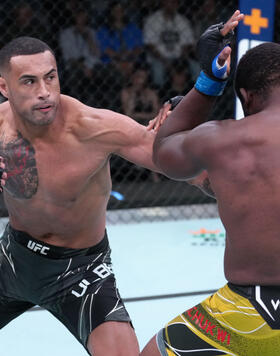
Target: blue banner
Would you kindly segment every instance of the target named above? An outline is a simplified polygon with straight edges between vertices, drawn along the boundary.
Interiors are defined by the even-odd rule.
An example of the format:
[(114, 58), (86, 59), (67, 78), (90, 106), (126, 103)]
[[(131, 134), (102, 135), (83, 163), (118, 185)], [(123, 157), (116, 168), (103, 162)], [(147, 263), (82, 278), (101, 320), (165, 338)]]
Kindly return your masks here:
[(256, 40), (261, 41), (273, 41), (274, 20), (274, 16), (275, 0), (240, 0), (239, 10), (245, 15), (244, 20), (239, 24), (238, 29), (238, 41), (242, 39)]
[[(274, 25), (274, 20), (275, 0), (239, 0), (239, 8), (241, 12), (245, 15), (243, 21), (239, 23), (237, 31), (238, 49), (238, 61), (247, 50), (255, 46), (267, 41), (273, 41)], [(243, 113), (241, 105), (238, 99), (237, 101), (236, 106), (236, 118), (239, 119), (243, 117)]]

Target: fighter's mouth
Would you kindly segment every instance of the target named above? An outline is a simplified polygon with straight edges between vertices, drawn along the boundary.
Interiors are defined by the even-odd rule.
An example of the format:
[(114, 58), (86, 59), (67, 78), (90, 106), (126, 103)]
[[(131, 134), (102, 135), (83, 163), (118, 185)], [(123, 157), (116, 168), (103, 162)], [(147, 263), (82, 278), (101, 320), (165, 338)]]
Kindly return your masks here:
[(36, 105), (35, 110), (46, 112), (52, 109), (52, 105), (48, 104), (44, 105), (37, 106)]

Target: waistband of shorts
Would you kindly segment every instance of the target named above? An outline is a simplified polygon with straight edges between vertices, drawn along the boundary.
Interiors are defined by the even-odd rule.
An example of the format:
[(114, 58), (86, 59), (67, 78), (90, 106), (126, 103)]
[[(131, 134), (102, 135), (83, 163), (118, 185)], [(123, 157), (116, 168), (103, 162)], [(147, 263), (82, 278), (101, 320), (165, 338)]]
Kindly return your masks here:
[(271, 328), (276, 330), (280, 330), (280, 326), (278, 306), (279, 301), (280, 297), (280, 285), (237, 285), (232, 283), (228, 283), (228, 287), (234, 292), (249, 300), (253, 306)]
[(260, 287), (262, 291), (268, 290), (272, 290), (276, 293), (274, 294), (280, 295), (280, 286), (278, 285), (240, 285), (229, 282), (227, 284), (230, 289), (234, 292), (248, 299), (256, 299), (256, 287)]
[(50, 244), (41, 241), (34, 238), (25, 232), (14, 229), (9, 223), (6, 230), (14, 241), (31, 251), (43, 257), (53, 259), (64, 259), (73, 257), (78, 256), (85, 256), (97, 254), (101, 253), (107, 250), (109, 246), (107, 231), (105, 230), (104, 236), (100, 242), (92, 246), (87, 248), (77, 249), (63, 247)]
[(229, 282), (227, 284), (230, 289), (234, 292), (246, 298), (248, 298), (253, 297), (254, 293), (255, 287), (254, 285), (240, 285)]

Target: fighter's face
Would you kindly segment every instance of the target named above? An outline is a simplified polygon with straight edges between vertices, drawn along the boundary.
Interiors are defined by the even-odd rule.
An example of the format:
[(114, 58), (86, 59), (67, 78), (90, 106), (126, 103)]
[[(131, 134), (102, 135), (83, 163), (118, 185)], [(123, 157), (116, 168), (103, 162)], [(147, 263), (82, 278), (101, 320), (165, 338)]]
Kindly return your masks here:
[(32, 55), (23, 55), (12, 57), (10, 61), (10, 69), (5, 73), (1, 83), (1, 91), (4, 96), (7, 97), (14, 112), (19, 118), (27, 123), (39, 126), (43, 126), (52, 123), (55, 118), (60, 96), (60, 88), (56, 62), (54, 57), (50, 51), (45, 52)]

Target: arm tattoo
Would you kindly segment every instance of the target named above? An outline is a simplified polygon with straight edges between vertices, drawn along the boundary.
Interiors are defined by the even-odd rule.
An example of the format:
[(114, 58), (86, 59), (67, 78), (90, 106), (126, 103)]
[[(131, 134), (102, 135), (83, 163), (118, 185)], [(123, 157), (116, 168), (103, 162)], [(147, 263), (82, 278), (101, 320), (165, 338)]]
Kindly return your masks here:
[(5, 161), (5, 170), (7, 173), (7, 178), (5, 188), (10, 194), (19, 199), (29, 199), (37, 192), (38, 184), (38, 174), (35, 157), (35, 150), (31, 143), (18, 132), (18, 137), (10, 142), (6, 143), (1, 142), (2, 150)]

